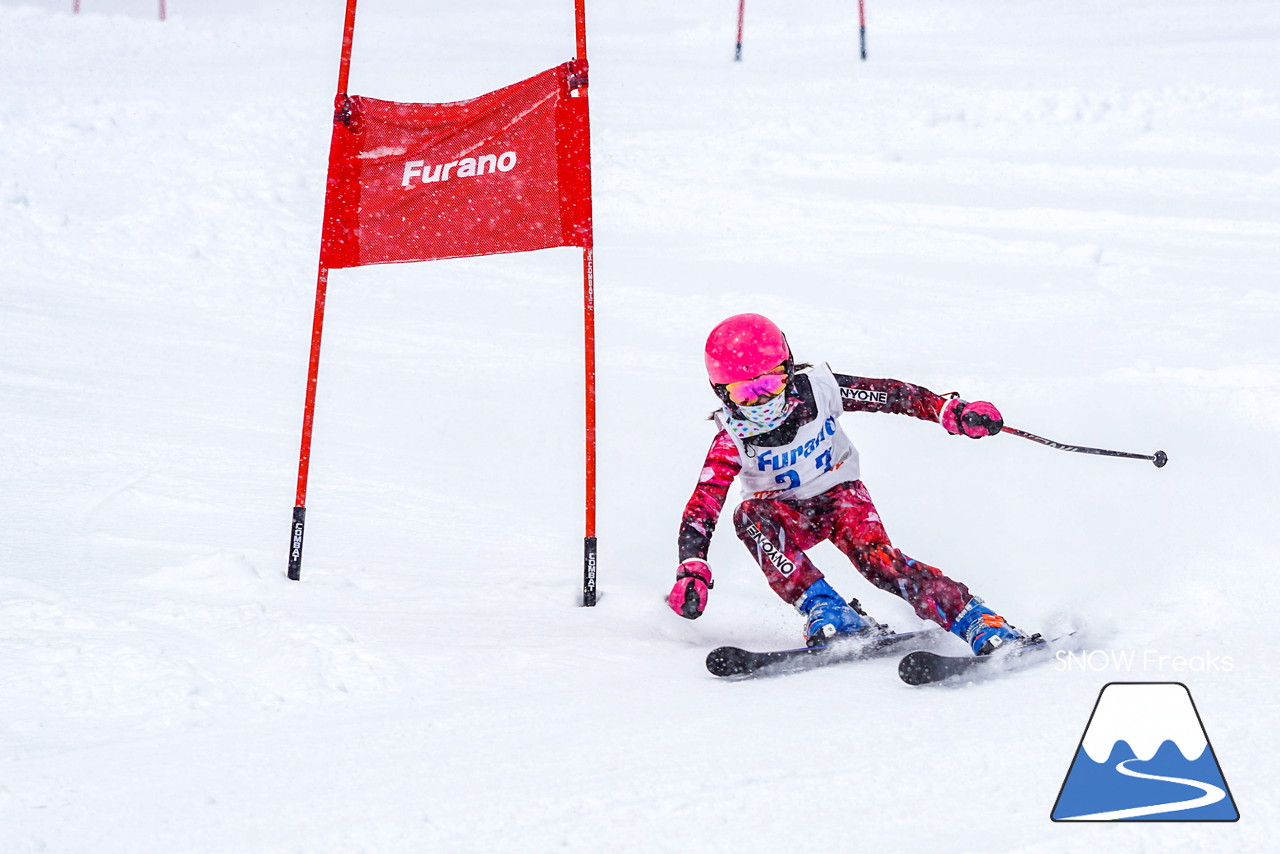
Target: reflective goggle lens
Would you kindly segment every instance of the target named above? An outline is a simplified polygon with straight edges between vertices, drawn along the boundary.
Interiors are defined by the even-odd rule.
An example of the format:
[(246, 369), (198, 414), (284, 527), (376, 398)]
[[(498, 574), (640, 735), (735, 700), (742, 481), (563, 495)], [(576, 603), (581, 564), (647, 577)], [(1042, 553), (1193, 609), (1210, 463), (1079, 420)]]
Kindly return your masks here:
[(729, 398), (734, 403), (740, 405), (747, 405), (775, 397), (785, 390), (789, 378), (784, 367), (779, 367), (770, 372), (748, 380), (726, 384), (725, 388)]

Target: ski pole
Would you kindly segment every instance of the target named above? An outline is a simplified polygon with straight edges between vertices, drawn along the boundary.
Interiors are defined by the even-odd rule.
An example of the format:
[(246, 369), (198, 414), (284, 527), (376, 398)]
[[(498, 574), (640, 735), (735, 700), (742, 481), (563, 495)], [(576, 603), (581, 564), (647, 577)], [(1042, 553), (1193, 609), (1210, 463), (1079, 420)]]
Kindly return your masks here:
[(1157, 468), (1162, 467), (1168, 462), (1167, 454), (1161, 450), (1156, 451), (1154, 455), (1150, 455), (1070, 445), (1057, 442), (1020, 430), (1004, 425), (1002, 432), (1018, 436), (1060, 450), (1106, 456), (1151, 460)]

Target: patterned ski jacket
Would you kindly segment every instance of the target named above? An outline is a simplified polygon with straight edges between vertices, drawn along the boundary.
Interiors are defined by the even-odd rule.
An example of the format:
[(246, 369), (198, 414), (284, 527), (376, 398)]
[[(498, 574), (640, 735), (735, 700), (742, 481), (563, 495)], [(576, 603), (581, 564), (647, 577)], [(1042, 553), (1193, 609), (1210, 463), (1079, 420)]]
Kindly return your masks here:
[(842, 483), (860, 480), (858, 452), (836, 420), (845, 412), (879, 412), (908, 415), (937, 423), (939, 411), (948, 398), (918, 386), (893, 379), (873, 379), (833, 373), (825, 363), (796, 372), (790, 391), (796, 408), (782, 424), (770, 432), (740, 440), (725, 428), (727, 411), (716, 412), (717, 432), (705, 459), (699, 481), (684, 510), (678, 538), (679, 560), (706, 559), (709, 543), (735, 477), (741, 477), (742, 498), (804, 499), (816, 496)]

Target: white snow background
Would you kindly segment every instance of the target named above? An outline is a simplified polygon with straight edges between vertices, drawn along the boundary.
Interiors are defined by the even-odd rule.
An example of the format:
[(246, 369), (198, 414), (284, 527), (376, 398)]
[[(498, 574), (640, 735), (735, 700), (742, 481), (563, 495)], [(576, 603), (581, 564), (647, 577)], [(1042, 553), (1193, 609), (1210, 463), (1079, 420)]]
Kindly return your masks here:
[[(343, 0), (170, 0), (165, 24), (145, 0), (2, 2), (0, 25), (0, 852), (342, 852), (1265, 851), (1275, 842), (1278, 680), (1271, 648), (1277, 594), (1275, 446), (1280, 439), (1280, 5), (1262, 0), (869, 3), (869, 62), (857, 60), (857, 6), (849, 0), (749, 3), (744, 62), (732, 63), (736, 2), (589, 3), (600, 381), (600, 605), (580, 608), (582, 513), (582, 297), (578, 249), (334, 272), (330, 279), (302, 582), (285, 576)], [(716, 681), (702, 665), (714, 645), (794, 646), (802, 620), (770, 591), (724, 517), (710, 556), (717, 582), (706, 616), (690, 623), (667, 611), (678, 522), (712, 433), (701, 346), (713, 323), (739, 311), (763, 311), (784, 326), (798, 358), (996, 402), (1011, 425), (1066, 442), (1170, 455), (1168, 467), (1062, 452), (1006, 435), (973, 443), (911, 418), (856, 414), (842, 420), (863, 454), (863, 475), (897, 546), (959, 578), (1026, 630), (1075, 630), (1078, 648), (1138, 655), (1138, 664), (1066, 671), (1056, 662), (966, 687), (908, 688), (889, 659), (747, 682)], [(1053, 825), (1048, 816), (1101, 686), (1130, 679), (1187, 683), (1243, 818), (1236, 824)], [(465, 99), (530, 76), (574, 54), (570, 0), (361, 0), (350, 92), (406, 102)], [(901, 601), (871, 589), (829, 545), (813, 552), (838, 589), (901, 629), (920, 625)]]

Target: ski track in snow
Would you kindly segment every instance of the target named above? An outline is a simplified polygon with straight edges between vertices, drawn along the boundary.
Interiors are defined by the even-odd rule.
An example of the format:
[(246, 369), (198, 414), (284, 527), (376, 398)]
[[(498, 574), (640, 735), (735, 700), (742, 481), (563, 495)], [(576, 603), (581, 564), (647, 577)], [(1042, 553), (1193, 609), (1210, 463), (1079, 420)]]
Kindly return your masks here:
[[(732, 63), (734, 5), (589, 3), (598, 329), (601, 604), (578, 608), (582, 534), (581, 257), (574, 250), (336, 271), (330, 276), (302, 583), (284, 579), (343, 2), (170, 1), (163, 25), (151, 0), (31, 0), (0, 3), (0, 696), (0, 849), (6, 854), (468, 852), (788, 852), (813, 847), (815, 832), (875, 851), (936, 851), (979, 837), (1012, 852), (1269, 850), (1276, 814), (1277, 682), (1258, 637), (1274, 623), (1280, 380), (1280, 51), (1280, 8), (1264, 0), (868, 4), (870, 61), (858, 62), (856, 10), (847, 0), (748, 6), (743, 63)], [(908, 418), (847, 416), (869, 489), (897, 547), (960, 578), (1019, 626), (1050, 636), (1076, 630), (1079, 647), (1232, 660), (1231, 669), (1065, 671), (1053, 663), (944, 692), (904, 687), (888, 659), (751, 682), (716, 681), (702, 663), (712, 647), (786, 648), (799, 642), (800, 619), (765, 586), (724, 516), (710, 555), (717, 581), (706, 616), (689, 623), (667, 611), (678, 519), (711, 436), (700, 345), (715, 321), (747, 309), (776, 317), (800, 358), (996, 402), (1011, 425), (1067, 443), (1170, 454), (1168, 467), (1063, 453), (1008, 436), (970, 443)], [(1185, 681), (1246, 819), (1232, 825), (1059, 826), (1047, 817), (1099, 688), (1115, 680)], [(361, 0), (350, 90), (387, 100), (452, 102), (493, 90), (569, 59), (575, 46), (569, 0)], [(866, 586), (832, 546), (812, 550), (836, 588), (899, 630), (921, 627), (907, 606)]]

